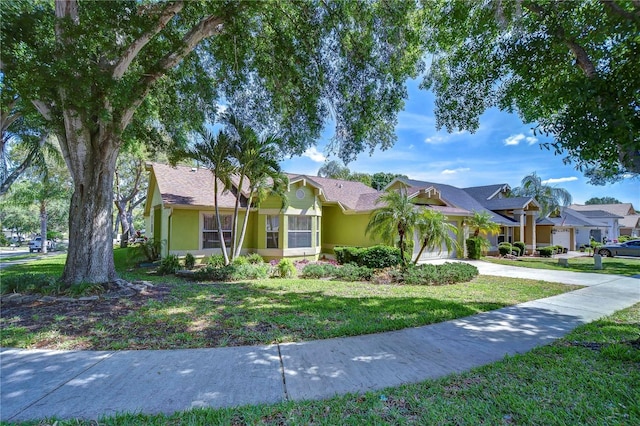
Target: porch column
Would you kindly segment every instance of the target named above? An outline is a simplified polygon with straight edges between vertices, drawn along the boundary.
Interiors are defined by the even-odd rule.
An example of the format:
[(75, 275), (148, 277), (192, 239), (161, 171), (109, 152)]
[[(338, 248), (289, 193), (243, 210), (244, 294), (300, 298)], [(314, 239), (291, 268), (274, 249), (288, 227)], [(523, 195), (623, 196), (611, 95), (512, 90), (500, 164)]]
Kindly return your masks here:
[(537, 211), (530, 211), (526, 213), (528, 214), (527, 215), (531, 217), (532, 243), (532, 250), (535, 251), (536, 247), (536, 227)]
[(514, 210), (514, 217), (519, 214), (519, 222), (520, 240), (526, 244), (526, 240), (525, 229), (526, 219), (525, 212), (522, 210)]

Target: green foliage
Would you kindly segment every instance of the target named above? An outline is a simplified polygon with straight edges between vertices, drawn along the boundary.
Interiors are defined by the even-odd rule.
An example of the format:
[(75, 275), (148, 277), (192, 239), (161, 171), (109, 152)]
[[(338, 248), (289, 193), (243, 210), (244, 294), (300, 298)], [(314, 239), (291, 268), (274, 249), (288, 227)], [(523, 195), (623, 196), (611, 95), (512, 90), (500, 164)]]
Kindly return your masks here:
[(232, 265), (231, 272), (229, 278), (230, 280), (234, 281), (258, 279), (265, 279), (269, 277), (270, 268), (269, 265), (263, 263), (261, 264), (255, 264), (247, 263), (245, 264), (236, 264)]
[(471, 237), (466, 240), (467, 252), (469, 259), (480, 259), (482, 252), (482, 243), (483, 237)]
[(637, 59), (640, 25), (637, 13), (638, 7), (631, 2), (615, 2), (586, 0), (579, 3), (563, 1), (533, 2), (442, 2), (431, 7), (426, 15), (426, 25), (433, 29), (426, 34), (426, 44), (435, 57), (422, 86), (436, 92), (436, 126), (451, 131), (465, 129), (472, 132), (478, 129), (480, 116), (489, 108), (496, 107), (506, 111), (517, 111), (524, 121), (539, 123), (534, 133), (550, 135), (554, 141), (541, 145), (583, 169), (596, 168), (598, 176), (616, 178), (627, 172), (637, 175), (640, 170), (638, 103), (637, 89), (640, 85), (640, 63)]
[[(441, 251), (442, 247), (445, 246), (447, 251), (451, 252), (454, 247), (459, 248), (456, 238), (452, 234), (457, 236), (458, 230), (456, 226), (448, 222), (447, 217), (441, 212), (429, 209), (422, 209), (417, 216), (415, 226), (420, 244), (420, 249), (415, 258), (414, 263), (416, 265), (425, 249), (430, 250), (437, 250)], [(412, 253), (413, 249), (407, 251), (407, 253)]]
[(330, 277), (336, 276), (336, 270), (338, 269), (335, 265), (328, 263), (310, 263), (305, 266), (302, 271), (301, 276), (304, 278), (309, 278), (314, 279)]
[(263, 260), (262, 256), (257, 253), (252, 253), (246, 256), (247, 261), (251, 264), (260, 264), (264, 263), (264, 258)]
[(173, 274), (181, 268), (180, 262), (178, 256), (173, 254), (169, 254), (161, 260), (160, 265), (158, 269), (158, 273), (164, 275)]
[(540, 217), (546, 217), (556, 212), (560, 211), (561, 207), (565, 207), (572, 203), (572, 196), (566, 189), (544, 184), (541, 178), (534, 172), (524, 177), (521, 182), (521, 186), (513, 188), (511, 192), (511, 196), (518, 197), (532, 197), (541, 205)]
[(104, 292), (106, 290), (102, 285), (93, 283), (82, 282), (70, 285), (66, 291), (66, 294), (73, 297), (81, 297), (93, 295), (98, 295)]
[(633, 237), (626, 235), (622, 235), (618, 236), (617, 240), (621, 243), (637, 238), (638, 237)]
[(498, 245), (498, 249), (499, 253), (503, 256), (511, 254), (513, 250), (513, 246), (509, 243), (507, 242), (503, 242)]
[(9, 239), (5, 236), (4, 232), (0, 232), (0, 246), (1, 246), (5, 247), (10, 245), (11, 243)]
[(287, 258), (282, 258), (276, 266), (274, 272), (275, 275), (281, 278), (287, 278), (296, 276), (297, 272), (296, 268), (292, 260)]
[(189, 270), (194, 269), (196, 260), (192, 253), (186, 253), (185, 257), (184, 258), (184, 267)]
[(400, 263), (400, 249), (395, 247), (380, 245), (365, 248), (355, 247), (335, 247), (334, 250), (338, 264), (344, 265), (352, 263), (357, 265), (375, 269), (378, 268), (385, 268), (390, 266), (394, 266)]
[(59, 293), (62, 288), (61, 283), (59, 283), (58, 278), (54, 276), (46, 274), (34, 273), (29, 272), (11, 275), (4, 275), (0, 281), (0, 294), (17, 293), (33, 293), (46, 294)]
[(592, 205), (611, 204), (621, 204), (621, 201), (613, 197), (606, 196), (604, 197), (593, 197), (585, 201), (585, 205)]
[(335, 269), (335, 279), (343, 281), (369, 281), (373, 275), (373, 269), (365, 266), (359, 266), (349, 263)]
[(151, 238), (130, 246), (134, 254), (138, 257), (150, 262), (157, 261), (160, 257), (160, 253), (164, 244), (167, 242)]
[(214, 268), (221, 268), (226, 265), (225, 264), (225, 260), (223, 255), (221, 254), (216, 254), (209, 256), (206, 260), (205, 264)]
[(231, 265), (214, 266), (208, 263), (204, 268), (200, 268), (194, 272), (193, 276), (196, 281), (209, 281), (207, 280), (224, 282), (225, 281), (230, 281), (236, 267), (230, 264)]
[(513, 243), (513, 246), (518, 247), (520, 255), (524, 255), (524, 254), (526, 250), (526, 245), (525, 243), (521, 241), (518, 241)]
[(244, 265), (248, 265), (249, 264), (249, 260), (244, 256), (238, 256), (233, 259), (232, 264), (236, 266)]
[(552, 246), (548, 247), (543, 247), (538, 249), (539, 252), (542, 257), (550, 257), (554, 254), (555, 250)]
[(494, 235), (500, 231), (500, 225), (492, 221), (492, 216), (490, 212), (486, 211), (478, 212), (480, 211), (474, 211), (472, 217), (466, 219), (467, 225), (474, 230), (473, 238), (490, 234)]
[(425, 264), (416, 266), (412, 265), (405, 270), (395, 274), (395, 279), (409, 285), (446, 285), (470, 281), (478, 275), (478, 270), (475, 266), (460, 262), (447, 262), (441, 265)]

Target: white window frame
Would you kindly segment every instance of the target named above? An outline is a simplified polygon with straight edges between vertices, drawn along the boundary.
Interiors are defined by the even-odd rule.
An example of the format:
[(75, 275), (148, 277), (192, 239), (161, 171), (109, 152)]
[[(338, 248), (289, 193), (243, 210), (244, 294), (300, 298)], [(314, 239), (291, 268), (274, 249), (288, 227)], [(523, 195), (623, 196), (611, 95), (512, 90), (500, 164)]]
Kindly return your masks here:
[[(295, 215), (289, 215), (287, 221), (288, 227), (287, 232), (287, 236), (288, 248), (313, 248), (313, 216)], [(297, 222), (303, 218), (308, 221), (308, 229), (292, 229), (299, 226), (292, 226), (292, 221)], [(308, 237), (308, 245), (297, 245), (298, 239), (305, 235), (309, 236)], [(298, 225), (297, 223), (293, 225)]]

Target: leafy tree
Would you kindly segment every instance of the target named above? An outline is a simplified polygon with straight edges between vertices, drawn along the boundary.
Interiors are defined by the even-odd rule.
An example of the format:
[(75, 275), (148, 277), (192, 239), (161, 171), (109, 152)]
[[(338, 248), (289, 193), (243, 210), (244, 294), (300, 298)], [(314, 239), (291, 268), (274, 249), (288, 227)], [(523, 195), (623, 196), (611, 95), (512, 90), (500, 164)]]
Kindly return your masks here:
[(381, 172), (377, 172), (372, 175), (371, 180), (371, 186), (375, 189), (379, 190), (383, 190), (390, 182), (397, 178), (402, 178), (409, 179), (406, 175)]
[[(117, 161), (114, 186), (114, 203), (116, 207), (118, 216), (116, 222), (120, 224), (122, 233), (121, 231), (120, 247), (126, 247), (130, 236), (134, 234), (135, 230), (133, 222), (133, 210), (144, 202), (146, 198), (146, 194), (143, 190), (142, 186), (145, 174), (145, 162), (143, 149), (136, 151), (122, 151)], [(117, 226), (113, 228), (117, 231)]]
[(393, 246), (396, 240), (396, 235), (399, 239), (399, 247), (401, 251), (402, 264), (406, 263), (405, 254), (405, 237), (412, 238), (413, 233), (417, 220), (417, 212), (414, 204), (410, 201), (406, 190), (402, 189), (398, 191), (387, 191), (379, 197), (376, 203), (383, 205), (375, 209), (371, 216), (364, 233), (377, 235), (384, 241)]
[(478, 130), (481, 113), (494, 106), (508, 112), (517, 111), (525, 122), (537, 122), (536, 132), (552, 135), (555, 142), (541, 145), (559, 154), (566, 154), (565, 162), (575, 162), (580, 169), (589, 169), (598, 183), (616, 179), (626, 172), (637, 176), (640, 171), (640, 95), (640, 63), (638, 56), (640, 45), (640, 4), (636, 1), (601, 0), (565, 1), (498, 1), (486, 2), (441, 0), (427, 3), (431, 6), (426, 23), (434, 29), (426, 34), (427, 49), (434, 53), (433, 62), (422, 85), (436, 93), (436, 120), (438, 128)]
[(561, 207), (565, 207), (572, 203), (572, 195), (565, 189), (543, 184), (541, 178), (534, 172), (524, 177), (521, 182), (521, 186), (512, 189), (511, 195), (514, 196), (534, 197), (541, 207), (540, 216), (545, 217), (556, 211)]
[(593, 197), (585, 201), (585, 205), (589, 205), (608, 204), (621, 204), (622, 202), (613, 197), (609, 197), (608, 196), (604, 197)]
[(441, 251), (443, 244), (450, 252), (454, 247), (459, 248), (458, 244), (455, 238), (451, 236), (451, 232), (456, 235), (458, 231), (457, 227), (447, 221), (447, 217), (441, 212), (428, 209), (424, 209), (418, 213), (415, 226), (421, 246), (413, 264), (417, 263), (425, 249), (432, 250), (437, 249)]
[(334, 179), (338, 179), (347, 180), (351, 173), (348, 167), (336, 160), (326, 161), (319, 169), (317, 175), (323, 177)]
[(389, 147), (395, 142), (394, 125), (406, 94), (405, 79), (416, 76), (422, 64), (422, 11), (413, 0), (358, 2), (329, 2), (314, 0), (308, 2), (210, 1), (135, 2), (126, 0), (103, 2), (68, 0), (18, 0), (3, 3), (0, 37), (3, 52), (0, 67), (5, 85), (47, 121), (47, 126), (58, 138), (74, 184), (70, 213), (70, 245), (62, 279), (66, 283), (111, 281), (116, 278), (111, 241), (114, 176), (118, 154), (123, 145), (144, 133), (146, 143), (152, 143), (149, 134), (169, 135), (176, 144), (186, 143), (190, 131), (198, 129), (219, 98), (237, 107), (259, 132), (266, 128), (281, 130), (286, 152), (301, 153), (318, 137), (328, 117), (335, 118), (338, 155), (347, 162), (362, 150)]

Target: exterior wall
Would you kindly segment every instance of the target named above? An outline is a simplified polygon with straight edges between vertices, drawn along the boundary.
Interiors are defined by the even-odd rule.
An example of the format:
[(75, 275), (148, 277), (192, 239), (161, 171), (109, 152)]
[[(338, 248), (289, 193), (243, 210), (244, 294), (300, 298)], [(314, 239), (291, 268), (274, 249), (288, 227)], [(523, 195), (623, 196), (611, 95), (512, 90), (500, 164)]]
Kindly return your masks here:
[(339, 206), (332, 205), (323, 207), (322, 225), (322, 232), (321, 236), (323, 253), (333, 254), (333, 248), (336, 246), (354, 246), (367, 247), (381, 243), (381, 241), (369, 235), (365, 235), (365, 231), (370, 217), (370, 213), (356, 214), (346, 215)]
[(169, 249), (170, 253), (174, 254), (189, 253), (195, 254), (200, 248), (200, 235), (199, 220), (200, 212), (197, 210), (192, 210), (174, 209), (170, 219), (171, 225), (171, 231), (169, 240), (171, 245)]
[(552, 245), (551, 234), (551, 232), (552, 226), (542, 226), (538, 225), (536, 229), (537, 233), (537, 244), (544, 247), (545, 246)]

